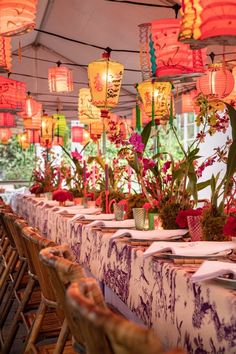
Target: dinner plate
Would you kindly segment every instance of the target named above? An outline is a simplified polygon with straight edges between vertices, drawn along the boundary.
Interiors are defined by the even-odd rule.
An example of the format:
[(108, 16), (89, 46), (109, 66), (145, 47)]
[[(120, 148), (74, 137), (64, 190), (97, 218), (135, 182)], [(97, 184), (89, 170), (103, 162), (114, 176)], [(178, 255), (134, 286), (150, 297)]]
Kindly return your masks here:
[(229, 278), (226, 276), (222, 277), (218, 277), (216, 278), (217, 282), (221, 283), (223, 285), (228, 287), (232, 289), (236, 289), (236, 281), (235, 277), (234, 279)]
[(135, 242), (153, 242), (162, 241), (169, 242), (173, 241), (172, 242), (178, 239), (181, 239), (183, 236), (182, 235), (174, 236), (168, 239), (163, 239), (165, 240), (158, 238), (151, 238), (139, 239), (130, 237), (126, 235), (123, 237), (127, 237), (129, 239), (126, 241)]

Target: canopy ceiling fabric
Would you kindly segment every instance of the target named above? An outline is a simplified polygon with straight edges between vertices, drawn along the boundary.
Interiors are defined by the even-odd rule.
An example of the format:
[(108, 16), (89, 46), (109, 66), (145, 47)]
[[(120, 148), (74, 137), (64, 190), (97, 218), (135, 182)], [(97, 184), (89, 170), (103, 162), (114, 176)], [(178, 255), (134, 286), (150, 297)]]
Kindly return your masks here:
[[(139, 58), (139, 24), (165, 18), (175, 18), (175, 12), (170, 8), (150, 6), (144, 6), (147, 4), (171, 6), (181, 1), (167, 0), (136, 0), (134, 4), (105, 0), (38, 0), (36, 29), (52, 33), (105, 48), (138, 51), (136, 53), (111, 51), (112, 60), (118, 61), (124, 65), (126, 69), (133, 69), (137, 71), (126, 70), (124, 74), (120, 100), (119, 105), (115, 110), (118, 114), (130, 116), (132, 109), (135, 105), (135, 84), (142, 81)], [(87, 87), (87, 67), (67, 66), (72, 69), (75, 83), (73, 94), (50, 94), (47, 80), (48, 68), (56, 64), (58, 60), (64, 63), (70, 63), (87, 65), (92, 61), (100, 58), (103, 50), (93, 47), (83, 45), (40, 32), (34, 31), (23, 36), (13, 37), (13, 49), (15, 54), (13, 58), (13, 73), (10, 78), (27, 82), (27, 88), (37, 100), (41, 101), (45, 110), (49, 113), (54, 113), (58, 108), (70, 119), (77, 119), (77, 100), (79, 88)], [(236, 58), (236, 48), (232, 47), (226, 47), (225, 52), (235, 52), (235, 54), (225, 56), (227, 60)], [(215, 54), (221, 54), (223, 49), (219, 46), (208, 48), (208, 54), (213, 50)], [(19, 42), (22, 49), (22, 59), (21, 64), (17, 55)], [(187, 87), (193, 83), (186, 81), (182, 85)], [(218, 55), (215, 59), (222, 59)]]

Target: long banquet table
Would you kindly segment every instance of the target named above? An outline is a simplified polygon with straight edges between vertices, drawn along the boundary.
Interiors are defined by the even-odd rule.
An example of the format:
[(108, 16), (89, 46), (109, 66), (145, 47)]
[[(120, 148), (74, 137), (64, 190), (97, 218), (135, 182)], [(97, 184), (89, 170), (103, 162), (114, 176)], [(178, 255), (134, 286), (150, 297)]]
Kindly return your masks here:
[(170, 260), (166, 260), (154, 257), (142, 258), (142, 247), (135, 247), (123, 239), (110, 240), (113, 231), (96, 227), (92, 228), (82, 221), (71, 222), (71, 216), (64, 213), (60, 214), (60, 208), (55, 206), (55, 202), (48, 201), (45, 205), (45, 201), (36, 198), (19, 195), (14, 202), (15, 211), (27, 220), (30, 225), (38, 228), (42, 235), (58, 243), (68, 243), (74, 251), (77, 261), (87, 268), (105, 287), (111, 293), (118, 299), (145, 325), (152, 327), (161, 340), (166, 349), (175, 346), (183, 347), (191, 354), (236, 354), (236, 291), (222, 286), (216, 281), (208, 281), (191, 284), (191, 273), (192, 269), (190, 265), (177, 265)]

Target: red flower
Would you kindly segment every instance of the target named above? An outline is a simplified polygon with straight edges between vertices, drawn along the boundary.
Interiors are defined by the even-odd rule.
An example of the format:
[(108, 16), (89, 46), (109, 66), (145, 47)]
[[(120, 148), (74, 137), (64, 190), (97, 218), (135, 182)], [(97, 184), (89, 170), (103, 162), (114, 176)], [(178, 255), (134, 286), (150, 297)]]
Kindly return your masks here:
[(54, 190), (52, 197), (52, 199), (60, 202), (64, 202), (68, 200), (73, 201), (73, 194), (67, 190), (63, 189), (59, 189), (55, 191)]
[(236, 236), (236, 217), (232, 216), (230, 216), (228, 217), (223, 229), (223, 232), (225, 236)]
[(127, 200), (123, 199), (119, 201), (118, 204), (119, 205), (124, 205), (124, 210), (127, 211), (128, 205)]
[(197, 208), (199, 209), (191, 209), (181, 210), (178, 214), (176, 218), (176, 222), (180, 228), (186, 228), (188, 227), (187, 216), (194, 216), (201, 215), (202, 213), (202, 208)]

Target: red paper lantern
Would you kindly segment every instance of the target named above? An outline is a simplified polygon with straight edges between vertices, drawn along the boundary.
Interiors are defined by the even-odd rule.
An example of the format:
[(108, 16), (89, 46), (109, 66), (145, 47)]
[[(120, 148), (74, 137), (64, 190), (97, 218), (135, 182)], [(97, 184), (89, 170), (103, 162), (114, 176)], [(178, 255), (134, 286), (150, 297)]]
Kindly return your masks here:
[(25, 103), (26, 89), (26, 84), (22, 82), (17, 81), (7, 78), (0, 76), (0, 112), (7, 112), (15, 114), (16, 112), (20, 112), (23, 108)]
[(0, 36), (0, 72), (3, 73), (11, 71), (12, 67), (11, 48), (11, 38), (8, 38)]
[(0, 131), (0, 140), (1, 144), (7, 144), (9, 139), (12, 137), (12, 131), (8, 128), (1, 128)]
[(10, 36), (22, 34), (30, 31), (34, 29), (35, 25), (36, 8), (37, 4), (37, 0), (19, 0), (15, 1), (9, 0), (0, 0), (0, 12), (1, 16), (0, 25), (0, 34), (6, 36)]
[(231, 72), (223, 64), (219, 63), (217, 64), (213, 64), (209, 65), (206, 75), (201, 76), (197, 81), (197, 89), (198, 93), (202, 93), (202, 94), (211, 98), (217, 99), (221, 99), (229, 95), (232, 91), (234, 87), (234, 78)]
[(73, 80), (72, 71), (66, 67), (60, 66), (60, 63), (58, 63), (58, 67), (53, 67), (49, 68), (48, 74), (49, 90), (51, 92), (59, 92), (57, 93), (64, 92), (72, 92), (73, 90)]
[(26, 130), (29, 143), (33, 144), (40, 143), (40, 130), (30, 130), (28, 129)]
[(230, 0), (226, 1), (220, 0), (199, 0), (195, 1), (191, 0), (182, 0), (182, 18), (179, 37), (179, 40), (191, 44), (195, 48), (200, 48), (211, 44), (232, 45), (236, 45), (236, 38), (235, 34), (236, 22), (236, 4), (235, 0)]
[[(153, 49), (150, 53), (151, 57), (153, 76), (158, 77), (180, 77), (187, 74), (195, 75), (204, 72), (205, 54), (200, 50), (194, 51), (190, 49), (190, 46), (179, 42), (178, 37), (180, 25), (180, 19), (165, 19), (151, 22), (151, 41)], [(153, 67), (153, 61), (155, 61), (155, 65)]]
[(14, 127), (15, 125), (15, 116), (10, 113), (6, 112), (1, 112), (0, 115), (0, 127)]
[(83, 141), (83, 133), (84, 129), (83, 127), (75, 126), (71, 128), (71, 136), (72, 142), (82, 143)]
[(191, 92), (188, 92), (181, 95), (182, 103), (182, 113), (194, 112), (198, 112), (199, 111), (199, 107), (195, 104), (195, 99), (197, 95), (198, 94), (196, 90), (192, 90)]

